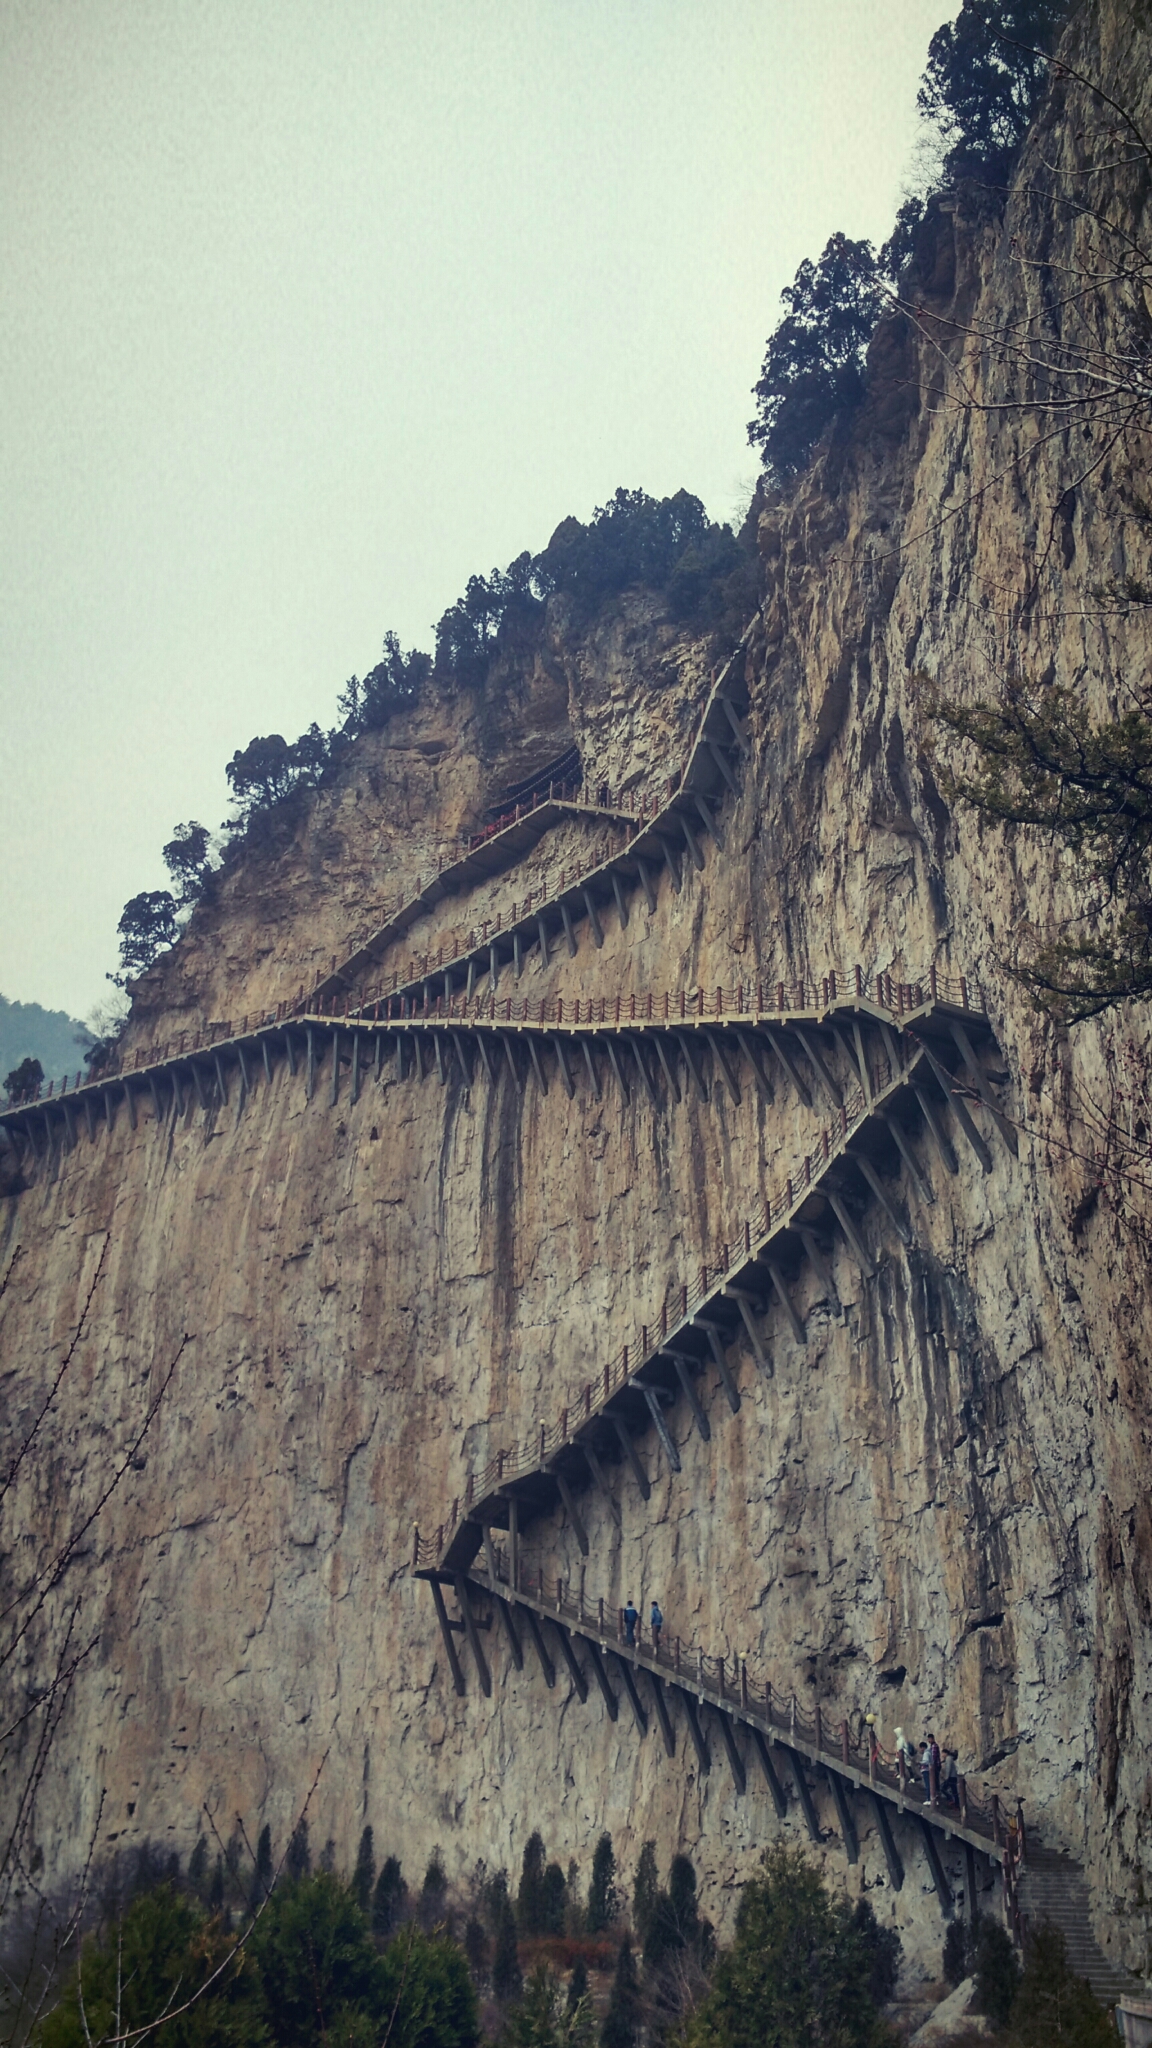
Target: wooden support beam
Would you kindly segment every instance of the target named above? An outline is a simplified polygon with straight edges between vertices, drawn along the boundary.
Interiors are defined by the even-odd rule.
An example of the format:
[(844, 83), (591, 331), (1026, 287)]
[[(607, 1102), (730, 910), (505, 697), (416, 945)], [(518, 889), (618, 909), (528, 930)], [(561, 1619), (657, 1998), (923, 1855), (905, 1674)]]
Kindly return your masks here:
[(547, 1651), (537, 1617), (533, 1609), (517, 1604), (517, 1612), (523, 1617), (534, 1645), (546, 1685), (550, 1689), (554, 1688), (556, 1675), (554, 1665)]
[(761, 1730), (753, 1725), (751, 1732), (755, 1751), (770, 1792), (777, 1815), (781, 1818), (785, 1817), (787, 1810), (787, 1800), (772, 1760), (767, 1739)]
[(95, 1136), (94, 1109), (91, 1095), (86, 1093), (83, 1098), (84, 1107), (89, 1138), (94, 1142)]
[(596, 1100), (600, 1101), (602, 1097), (602, 1091), (599, 1076), (593, 1059), (590, 1039), (582, 1036), (580, 1043), (591, 1086)]
[(635, 1479), (642, 1497), (646, 1503), (650, 1497), (650, 1484), (631, 1433), (622, 1418), (614, 1414), (609, 1418), (616, 1430), (622, 1450)]
[(546, 1096), (548, 1091), (548, 1085), (541, 1058), (540, 1051), (535, 1035), (529, 1032), (528, 1037), (528, 1045), (531, 1062), (542, 1094)]
[[(216, 1052), (213, 1057), (219, 1095), (222, 1104), (227, 1105), (228, 1101), (227, 1085), (225, 1072), (220, 1054)], [(135, 1127), (135, 1116), (133, 1111), (132, 1120)]]
[(936, 1838), (936, 1831), (923, 1815), (919, 1813), (918, 1818), (923, 1837), (926, 1854), (943, 1917), (950, 1918), (953, 1910), (954, 1898), (941, 1859)]
[(500, 1614), (508, 1642), (509, 1649), (516, 1670), (522, 1670), (524, 1665), (523, 1649), (516, 1631), (510, 1605), (503, 1597), (496, 1596), (495, 1603)]
[(617, 1696), (612, 1688), (602, 1660), (598, 1644), (589, 1637), (584, 1637), (584, 1645), (595, 1677), (603, 1698), (610, 1719), (614, 1722), (618, 1719), (619, 1704)]
[(842, 1105), (842, 1092), (826, 1063), (823, 1054), (812, 1033), (795, 1026), (795, 1033), (818, 1079), (831, 1109), (836, 1113)]
[(549, 936), (546, 921), (543, 915), (538, 915), (536, 921), (542, 965), (547, 966), (550, 961)]
[(487, 1077), (491, 1084), (496, 1080), (486, 1035), (482, 1030), (477, 1035), (476, 1040), (480, 1057), (485, 1069)]
[(330, 1106), (336, 1106), (338, 1099), (341, 1058), (339, 1029), (334, 1028), (332, 1034), (332, 1069), (330, 1099)]
[(644, 1397), (649, 1413), (670, 1468), (675, 1473), (679, 1473), (682, 1468), (678, 1451), (667, 1427), (656, 1391), (641, 1385), (640, 1390)]
[(682, 830), (688, 851), (694, 865), (698, 871), (703, 871), (705, 863), (703, 851), (696, 836), (691, 823), (685, 813), (676, 813), (677, 820)]
[(732, 793), (739, 796), (739, 783), (725, 751), (716, 741), (709, 739), (707, 744), (713, 760)]
[(681, 1093), (675, 1073), (667, 1052), (664, 1033), (660, 1032), (653, 1033), (659, 1061), (664, 1073), (669, 1090), (670, 1099), (679, 1104), (681, 1098)]
[(954, 1176), (958, 1174), (958, 1163), (954, 1150), (938, 1115), (936, 1107), (924, 1088), (916, 1084), (914, 1091), (927, 1127), (947, 1171)]
[(481, 1524), (483, 1545), (488, 1576), (493, 1588), (497, 1587), (499, 1580), (495, 1550), (489, 1524), (485, 1519)]
[(523, 1086), (514, 1054), (513, 1044), (508, 1034), (500, 1032), (499, 1038), (504, 1050), (508, 1066), (518, 1095), (523, 1095)]
[(309, 1023), (306, 1033), (306, 1099), (311, 1101), (313, 1093), (316, 1068), (315, 1049), (315, 1034), (314, 1027)]
[(358, 1028), (352, 1031), (352, 1057), (351, 1090), (350, 1100), (353, 1106), (358, 1102), (360, 1089), (360, 1048), (361, 1034)]
[(753, 1318), (751, 1299), (744, 1291), (733, 1287), (726, 1287), (724, 1291), (725, 1297), (736, 1300), (756, 1365), (767, 1380), (773, 1378), (773, 1370), (770, 1359), (764, 1348)]
[(208, 1107), (208, 1103), (204, 1089), (202, 1073), (198, 1063), (192, 1061), (191, 1068), (195, 1092), (200, 1109), (206, 1112)]
[(970, 1925), (974, 1927), (979, 1917), (977, 1877), (974, 1845), (970, 1842), (965, 1842), (965, 1861), (967, 1900), (967, 1917)]
[(733, 1778), (736, 1792), (741, 1795), (746, 1791), (746, 1775), (744, 1763), (736, 1743), (732, 1723), (728, 1714), (713, 1705), (713, 1712), (717, 1721)]
[(273, 1078), (273, 1069), (270, 1042), (266, 1033), (261, 1036), (260, 1044), (266, 1084), (270, 1086)]
[(617, 869), (613, 868), (611, 876), (612, 885), (621, 929), (627, 928), (629, 914), (627, 901)]
[(799, 1344), (806, 1341), (805, 1327), (794, 1305), (786, 1282), (777, 1260), (769, 1254), (762, 1254), (762, 1259), (771, 1277), (774, 1288), (785, 1310), (794, 1338)]
[(674, 890), (679, 893), (681, 889), (681, 876), (677, 851), (672, 842), (661, 835), (657, 835), (662, 851), (664, 860), (670, 876)]
[(993, 1118), (995, 1125), (1011, 1155), (1018, 1158), (1018, 1141), (1015, 1129), (1002, 1113), (993, 1096), (965, 1029), (958, 1020), (950, 1020), (950, 1028), (955, 1043), (960, 1051), (973, 1084)]
[(447, 1079), (447, 1074), (443, 1056), (443, 1034), (441, 1030), (435, 1028), (432, 1035), (437, 1076), (441, 1086), (445, 1086)]
[(851, 1158), (888, 1217), (901, 1241), (906, 1247), (912, 1244), (912, 1234), (897, 1212), (879, 1175), (869, 1160), (861, 1155), (850, 1153)]
[[(75, 1149), (75, 1129), (72, 1117), (72, 1104), (65, 1096), (61, 1103), (68, 1150)], [(159, 1102), (153, 1079), (151, 1083), (156, 1120), (160, 1121)]]
[(874, 1092), (862, 1027), (859, 1019), (854, 1019), (852, 1028), (854, 1042), (862, 1087), (867, 1105), (871, 1109), (874, 1099)]
[(848, 1863), (853, 1865), (859, 1862), (859, 1843), (853, 1815), (849, 1804), (845, 1785), (839, 1773), (828, 1767), (825, 1774), (832, 1791)]
[(520, 930), (518, 926), (513, 932), (513, 956), (514, 976), (517, 981), (521, 978), (522, 968), (522, 942)]
[(625, 1103), (629, 1102), (630, 1096), (629, 1087), (620, 1063), (617, 1047), (612, 1038), (608, 1037), (605, 1041), (608, 1057)]
[[(149, 1074), (148, 1079), (149, 1092), (153, 1107), (155, 1123), (159, 1124), (163, 1121), (157, 1082), (155, 1074)], [(72, 1125), (70, 1106), (65, 1099), (61, 1104), (68, 1150), (74, 1145), (74, 1133)]]
[(636, 863), (649, 914), (656, 912), (657, 900), (650, 872), (646, 862), (640, 857), (636, 855)]
[(826, 1186), (824, 1191), (850, 1246), (866, 1278), (871, 1279), (875, 1274), (875, 1267), (858, 1231), (851, 1215), (837, 1193)]
[(703, 1079), (702, 1072), (697, 1063), (696, 1049), (693, 1045), (691, 1032), (673, 1034), (680, 1048), (694, 1083), (699, 1100), (706, 1103), (709, 1099), (707, 1087)]
[(561, 1622), (549, 1616), (560, 1644), (562, 1654), (572, 1683), (581, 1701), (586, 1702), (588, 1695), (587, 1679), (575, 1656), (567, 1630)]
[(586, 1558), (589, 1554), (589, 1543), (584, 1524), (577, 1507), (567, 1477), (558, 1467), (554, 1467), (551, 1474), (555, 1479), (562, 1502), (571, 1522), (581, 1554)]
[(491, 990), (495, 993), (498, 987), (500, 966), (497, 946), (493, 943), (488, 946), (488, 967)]
[(858, 1023), (853, 1019), (850, 1037), (847, 1030), (840, 1026), (833, 1026), (833, 1035), (840, 1046), (850, 1066), (857, 1072), (866, 1105), (871, 1109), (873, 1096), (870, 1077)]
[(285, 1029), (283, 1035), (290, 1077), (294, 1078), (297, 1070), (296, 1066), (295, 1047), (291, 1032)]
[(800, 1226), (799, 1233), (809, 1260), (821, 1283), (827, 1290), (836, 1313), (842, 1313), (842, 1307), (832, 1271), (811, 1228)]
[(736, 1036), (741, 1049), (753, 1075), (758, 1094), (766, 1104), (771, 1104), (774, 1098), (772, 1089), (760, 1064), (759, 1057), (751, 1035), (738, 1029)]
[(653, 1672), (648, 1671), (648, 1677), (665, 1752), (670, 1759), (675, 1757), (675, 1736), (665, 1694), (663, 1681)]
[(509, 1493), (508, 1498), (509, 1566), (511, 1587), (514, 1593), (519, 1590), (519, 1520), (518, 1501), (514, 1493)]
[(725, 1346), (721, 1332), (713, 1325), (696, 1316), (693, 1327), (702, 1328), (707, 1336), (713, 1360), (732, 1414), (739, 1412), (741, 1401), (740, 1394), (727, 1362)]
[(723, 708), (744, 758), (750, 758), (750, 748), (745, 728), (733, 703), (728, 697), (721, 695), (718, 700)]
[(577, 942), (570, 911), (567, 902), (562, 900), (559, 906), (566, 939), (568, 947), (569, 957), (575, 957), (577, 952)]
[(985, 1173), (992, 1170), (992, 1159), (990, 1149), (974, 1123), (961, 1091), (956, 1085), (954, 1078), (937, 1058), (928, 1044), (922, 1040), (924, 1053), (934, 1075)]
[(430, 1583), (447, 1659), (451, 1673), (456, 1694), (464, 1697), (466, 1689), (463, 1671), (453, 1641), (440, 1583), (434, 1577)]
[(602, 948), (604, 941), (604, 935), (599, 919), (597, 906), (591, 891), (587, 886), (583, 886), (581, 892), (585, 905), (594, 944), (597, 949)]
[(891, 1115), (885, 1115), (883, 1120), (903, 1160), (913, 1184), (926, 1202), (932, 1205), (936, 1199), (930, 1183), (922, 1172), (911, 1148), (911, 1144), (898, 1119)]
[(902, 1888), (905, 1872), (893, 1835), (887, 1804), (873, 1788), (870, 1793), (874, 1814), (884, 1853), (890, 1880), (894, 1890), (898, 1891)]
[(647, 1734), (648, 1724), (647, 1712), (641, 1700), (632, 1666), (630, 1660), (618, 1651), (610, 1652), (617, 1673), (627, 1695), (639, 1735), (643, 1738)]
[(241, 1078), (242, 1098), (246, 1098), (251, 1091), (251, 1076), (248, 1069), (246, 1053), (246, 1049), (242, 1043), (237, 1043), (236, 1049)]
[(471, 1003), (475, 987), (477, 967), (476, 957), (473, 955), (468, 958), (466, 972), (466, 984), (465, 988), (466, 1002)]
[(634, 1056), (647, 1096), (653, 1108), (659, 1108), (658, 1100), (652, 1080), (643, 1057), (640, 1038), (624, 1037), (623, 1043), (629, 1045)]
[(464, 1056), (462, 1035), (459, 1031), (450, 1028), (448, 1035), (451, 1043), (464, 1088), (469, 1088), (471, 1084), (471, 1078), (466, 1060)]
[(451, 1004), (453, 992), (453, 979), (449, 972), (445, 971), (443, 977), (443, 994), (445, 1013), (449, 1011)]
[(575, 1094), (575, 1082), (568, 1063), (567, 1049), (562, 1038), (558, 1037), (549, 1039), (556, 1056), (563, 1087), (569, 1099), (573, 1099)]
[(810, 1840), (818, 1845), (821, 1840), (819, 1823), (804, 1767), (804, 1761), (801, 1755), (783, 1745), (778, 1745), (789, 1759), (798, 1798), (804, 1817)]
[(705, 1035), (718, 1068), (723, 1075), (728, 1092), (734, 1105), (739, 1106), (741, 1102), (741, 1092), (737, 1078), (721, 1039), (716, 1032), (708, 1030)]
[(802, 1077), (793, 1058), (784, 1033), (766, 1027), (766, 1035), (772, 1048), (804, 1104), (807, 1108), (812, 1106), (812, 1096), (807, 1084)]
[(586, 1460), (592, 1478), (607, 1506), (618, 1531), (622, 1529), (622, 1519), (620, 1507), (597, 1452), (590, 1442), (581, 1439), (580, 1448)]
[(707, 1773), (710, 1769), (711, 1759), (704, 1733), (698, 1714), (696, 1700), (683, 1686), (677, 1684), (675, 1688), (684, 1707), (690, 1733), (701, 1773)]
[[(116, 1101), (114, 1093), (110, 1088), (105, 1087), (102, 1091), (104, 1106), (106, 1132), (111, 1133), (114, 1128), (116, 1112)], [(33, 1151), (33, 1157), (36, 1157), (34, 1141), (31, 1134), (31, 1118), (24, 1132)], [(201, 1095), (201, 1107), (205, 1106)]]
[(721, 852), (725, 851), (725, 839), (717, 817), (701, 793), (695, 793), (694, 800), (698, 813), (705, 828), (714, 839)]
[(481, 1644), (472, 1605), (468, 1583), (463, 1573), (456, 1573), (455, 1578), (455, 1587), (463, 1618), (465, 1630), (476, 1666), (484, 1696), (491, 1697), (491, 1677)]
[(671, 1357), (683, 1392), (691, 1410), (700, 1438), (706, 1442), (711, 1441), (711, 1431), (708, 1417), (699, 1400), (690, 1372), (686, 1354), (665, 1347), (662, 1355)]

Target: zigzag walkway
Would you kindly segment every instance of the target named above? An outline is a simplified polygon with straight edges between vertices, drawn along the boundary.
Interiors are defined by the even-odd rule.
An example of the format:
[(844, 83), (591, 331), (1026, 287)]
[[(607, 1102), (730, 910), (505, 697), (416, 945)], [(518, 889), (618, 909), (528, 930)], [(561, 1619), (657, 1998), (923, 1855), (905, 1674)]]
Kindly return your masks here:
[(717, 813), (727, 795), (740, 793), (732, 758), (749, 759), (750, 749), (742, 715), (749, 708), (742, 661), (760, 613), (759, 607), (713, 683), (682, 771), (666, 785), (666, 792), (631, 804), (603, 790), (604, 804), (574, 804), (539, 806), (491, 831), (460, 860), (447, 866), (407, 905), (396, 911), (360, 946), (293, 1006), (296, 1011), (355, 990), (366, 974), (379, 967), (381, 955), (418, 917), (449, 894), (513, 865), (561, 815), (577, 810), (605, 815), (630, 827), (633, 835), (625, 850), (562, 870), (554, 892), (516, 905), (506, 926), (497, 917), (490, 930), (470, 931), (449, 958), (443, 947), (395, 972), (378, 993), (395, 995), (440, 972), (445, 976), (445, 996), (453, 994), (456, 974), (467, 976), (469, 996), (478, 973), (495, 977), (510, 957), (519, 973), (522, 954), (538, 942), (546, 960), (550, 949), (546, 913), (559, 914), (570, 955), (577, 953), (576, 924), (587, 919), (598, 947), (603, 943), (599, 912), (614, 902), (623, 925), (628, 919), (627, 891), (643, 889), (650, 913), (655, 910), (658, 873), (667, 867), (675, 891), (681, 888), (680, 858), (685, 853), (701, 871), (705, 861), (698, 833), (705, 829), (723, 851), (725, 841)]
[[(488, 1526), (509, 1530), (513, 1549), (526, 1522), (563, 1507), (585, 1555), (588, 1546), (575, 1492), (593, 1485), (619, 1518), (607, 1468), (624, 1460), (646, 1499), (651, 1485), (633, 1439), (653, 1428), (670, 1471), (680, 1470), (680, 1459), (663, 1411), (682, 1394), (701, 1437), (710, 1441), (711, 1427), (694, 1382), (707, 1365), (715, 1366), (732, 1413), (741, 1403), (726, 1353), (735, 1343), (749, 1346), (760, 1371), (771, 1377), (771, 1346), (760, 1321), (775, 1303), (797, 1343), (806, 1337), (797, 1286), (805, 1262), (835, 1302), (830, 1253), (837, 1230), (866, 1278), (876, 1270), (862, 1231), (861, 1208), (874, 1199), (905, 1245), (913, 1241), (891, 1182), (903, 1167), (909, 1193), (924, 1203), (935, 1200), (930, 1180), (912, 1145), (917, 1134), (927, 1134), (948, 1172), (959, 1171), (948, 1122), (951, 1114), (985, 1171), (992, 1169), (991, 1149), (973, 1114), (979, 1105), (1011, 1154), (1016, 1152), (1016, 1134), (999, 1110), (970, 1034), (988, 1021), (952, 1009), (938, 997), (896, 1024), (879, 1015), (883, 1054), (863, 1036), (859, 1004), (849, 1037), (835, 1012), (818, 1020), (856, 1070), (855, 1085), (842, 1089), (812, 1031), (796, 1032), (833, 1105), (833, 1117), (790, 1175), (761, 1199), (736, 1233), (684, 1283), (668, 1290), (650, 1322), (642, 1324), (573, 1402), (525, 1441), (496, 1452), (481, 1472), (471, 1475), (436, 1538), (441, 1568), (468, 1569)], [(759, 1042), (771, 1047), (801, 1089), (805, 1080), (787, 1042), (793, 1020), (779, 1014)], [(763, 1083), (753, 1015), (733, 1037)], [(721, 1033), (712, 1031), (715, 1062), (736, 1091), (736, 1076)], [(627, 1027), (636, 1059), (645, 1032), (668, 1033), (670, 1026)], [(693, 1069), (691, 1044), (677, 1033), (687, 1064)], [(949, 1054), (963, 1062), (959, 1076), (947, 1062)]]
[[(634, 1645), (626, 1643), (621, 1614), (586, 1598), (582, 1573), (577, 1590), (560, 1578), (546, 1586), (542, 1571), (527, 1572), (485, 1537), (486, 1569), (445, 1570), (436, 1560), (436, 1545), (414, 1533), (413, 1571), (430, 1583), (454, 1690), (463, 1696), (467, 1684), (453, 1635), (467, 1638), (483, 1694), (491, 1696), (493, 1678), (481, 1638), (493, 1616), (474, 1604), (475, 1593), (499, 1616), (511, 1660), (517, 1669), (524, 1669), (523, 1628), (549, 1689), (555, 1686), (556, 1668), (543, 1627), (545, 1622), (580, 1701), (589, 1698), (589, 1673), (613, 1722), (624, 1698), (639, 1736), (647, 1735), (652, 1711), (669, 1759), (677, 1754), (673, 1702), (682, 1716), (700, 1773), (710, 1770), (709, 1726), (719, 1734), (738, 1795), (747, 1789), (747, 1764), (737, 1731), (744, 1731), (780, 1818), (788, 1811), (788, 1790), (776, 1766), (782, 1762), (812, 1842), (824, 1840), (809, 1778), (812, 1766), (831, 1792), (843, 1845), (850, 1864), (860, 1858), (854, 1799), (862, 1794), (871, 1806), (893, 1888), (902, 1888), (906, 1868), (891, 1822), (898, 1817), (914, 1821), (943, 1914), (951, 1915), (955, 1900), (940, 1853), (940, 1836), (965, 1848), (968, 1910), (974, 1915), (978, 1895), (976, 1854), (1002, 1867), (1007, 1918), (1017, 1920), (1016, 1884), (1027, 1845), (1021, 1804), (1009, 1822), (995, 1793), (981, 1803), (960, 1778), (957, 1807), (951, 1808), (910, 1785), (903, 1769), (886, 1762), (870, 1727), (865, 1738), (853, 1735), (846, 1718), (829, 1727), (818, 1704), (810, 1716), (754, 1672), (744, 1658), (710, 1656), (674, 1637), (656, 1644), (638, 1623)], [(455, 1591), (460, 1618), (449, 1618), (443, 1588)], [(587, 1666), (575, 1654), (579, 1643)]]

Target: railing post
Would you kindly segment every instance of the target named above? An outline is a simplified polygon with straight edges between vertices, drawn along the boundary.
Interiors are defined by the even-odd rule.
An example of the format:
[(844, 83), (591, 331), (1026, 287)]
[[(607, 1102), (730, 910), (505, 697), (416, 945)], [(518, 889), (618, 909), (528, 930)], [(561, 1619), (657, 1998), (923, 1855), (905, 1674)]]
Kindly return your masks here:
[(930, 1760), (928, 1777), (929, 1791), (929, 1802), (933, 1809), (939, 1808), (938, 1766)]
[(740, 1690), (741, 1706), (744, 1711), (748, 1710), (749, 1701), (746, 1660), (741, 1659), (739, 1668), (740, 1678)]
[(815, 1707), (815, 1744), (818, 1754), (823, 1751), (823, 1740), (822, 1717), (820, 1706), (818, 1702)]
[(841, 1723), (841, 1745), (842, 1761), (847, 1765), (850, 1761), (849, 1729), (846, 1717)]
[(419, 1560), (420, 1538), (418, 1525), (414, 1525), (413, 1534), (413, 1545), (412, 1566), (413, 1572), (417, 1568)]

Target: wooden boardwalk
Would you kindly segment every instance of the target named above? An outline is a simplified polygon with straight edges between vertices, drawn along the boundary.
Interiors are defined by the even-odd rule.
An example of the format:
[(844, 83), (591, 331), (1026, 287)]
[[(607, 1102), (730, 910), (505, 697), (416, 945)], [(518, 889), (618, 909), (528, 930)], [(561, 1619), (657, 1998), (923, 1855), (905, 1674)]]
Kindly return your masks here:
[[(870, 1730), (866, 1734), (777, 1692), (740, 1657), (714, 1657), (672, 1635), (656, 1645), (641, 1621), (629, 1645), (620, 1612), (586, 1596), (583, 1572), (577, 1584), (528, 1571), (486, 1537), (484, 1568), (445, 1570), (416, 1531), (412, 1569), (431, 1587), (449, 1672), (458, 1695), (467, 1690), (462, 1650), (467, 1643), (482, 1694), (491, 1697), (494, 1651), (481, 1640), (498, 1617), (505, 1651), (516, 1670), (524, 1670), (527, 1649), (550, 1690), (561, 1672), (582, 1703), (594, 1692), (614, 1723), (623, 1707), (640, 1740), (655, 1726), (670, 1761), (680, 1752), (703, 1776), (712, 1768), (712, 1738), (718, 1737), (738, 1796), (748, 1790), (749, 1758), (782, 1819), (794, 1799), (809, 1837), (816, 1845), (826, 1840), (813, 1794), (823, 1783), (831, 1794), (836, 1830), (849, 1863), (860, 1860), (856, 1802), (864, 1800), (877, 1829), (892, 1887), (901, 1890), (906, 1874), (901, 1838), (911, 1824), (945, 1917), (956, 1903), (940, 1849), (952, 1845), (964, 1848), (968, 1910), (973, 1915), (979, 1895), (977, 1857), (1000, 1868), (1009, 1922), (1018, 1918), (1016, 1890), (1026, 1843), (1022, 1806), (1009, 1818), (995, 1793), (981, 1800), (961, 1778), (954, 1809), (934, 1798), (884, 1758)], [(454, 1595), (458, 1614), (449, 1616), (444, 1592)]]

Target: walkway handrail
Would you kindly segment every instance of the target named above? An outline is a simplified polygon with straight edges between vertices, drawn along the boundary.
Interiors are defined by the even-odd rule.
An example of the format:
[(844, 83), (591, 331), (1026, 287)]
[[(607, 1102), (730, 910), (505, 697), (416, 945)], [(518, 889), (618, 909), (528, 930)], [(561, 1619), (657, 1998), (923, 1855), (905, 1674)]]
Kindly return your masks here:
[[(718, 1656), (662, 1628), (658, 1642), (640, 1613), (631, 1646), (627, 1640), (623, 1609), (586, 1594), (583, 1572), (574, 1585), (571, 1578), (545, 1578), (542, 1566), (526, 1571), (521, 1565), (513, 1587), (506, 1548), (493, 1542), (496, 1583), (475, 1564), (466, 1575), (483, 1590), (505, 1597), (525, 1597), (560, 1620), (597, 1634), (602, 1646), (627, 1657), (634, 1648), (637, 1662), (651, 1666), (686, 1691), (706, 1694), (782, 1736), (857, 1771), (867, 1783), (907, 1801), (946, 1814), (950, 1809), (935, 1787), (912, 1785), (908, 1775), (884, 1751), (863, 1716), (845, 1717), (819, 1703), (805, 1709), (794, 1692), (782, 1693), (750, 1658), (734, 1653)], [(1003, 1804), (995, 1792), (977, 1798), (967, 1777), (958, 1777), (957, 1821), (963, 1827), (985, 1836), (993, 1847), (1005, 1849), (1018, 1866), (1023, 1858), (1023, 1808), (1017, 1800), (1015, 1829), (1005, 1817)], [(437, 1572), (439, 1557), (436, 1538), (426, 1539), (413, 1527), (412, 1572)]]

